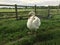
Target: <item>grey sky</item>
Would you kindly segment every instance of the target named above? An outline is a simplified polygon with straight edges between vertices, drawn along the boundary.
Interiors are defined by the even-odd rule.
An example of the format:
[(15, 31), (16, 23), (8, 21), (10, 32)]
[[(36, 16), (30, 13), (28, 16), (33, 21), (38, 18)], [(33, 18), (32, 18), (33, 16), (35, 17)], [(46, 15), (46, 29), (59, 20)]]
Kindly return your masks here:
[(25, 5), (36, 5), (34, 4), (39, 5), (58, 5), (60, 2), (60, 0), (0, 0), (0, 4), (12, 4)]

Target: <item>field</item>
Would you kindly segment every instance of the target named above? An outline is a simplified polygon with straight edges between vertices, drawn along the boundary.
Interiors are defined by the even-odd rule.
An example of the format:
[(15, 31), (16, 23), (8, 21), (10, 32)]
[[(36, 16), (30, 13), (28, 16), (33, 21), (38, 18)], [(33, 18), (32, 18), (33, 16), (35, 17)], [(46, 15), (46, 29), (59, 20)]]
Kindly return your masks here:
[[(53, 18), (49, 19), (45, 19), (41, 18), (41, 25), (39, 29), (37, 31), (37, 36), (32, 35), (28, 35), (27, 33), (29, 30), (26, 26), (27, 20), (22, 20), (8, 19), (1, 19), (0, 22), (0, 45), (60, 45), (60, 15), (54, 15)], [(54, 14), (56, 13), (55, 11)], [(40, 10), (39, 9), (39, 11), (40, 11)], [(37, 11), (37, 13), (38, 13), (38, 12)], [(42, 13), (42, 12), (41, 11), (41, 13)], [(45, 15), (45, 12), (44, 13)], [(24, 14), (25, 14), (25, 13), (24, 12)], [(58, 13), (57, 12), (57, 14), (58, 14)]]
[[(16, 14), (14, 13), (9, 13), (10, 12), (15, 12), (15, 9), (11, 8), (12, 9), (0, 9), (0, 13), (1, 15), (0, 16), (4, 16), (2, 15), (6, 16), (4, 15), (11, 16), (11, 14), (13, 15), (12, 16)], [(16, 9), (19, 11), (17, 11), (19, 16), (20, 14), (22, 16), (23, 15), (27, 16), (28, 12), (33, 10), (34, 12), (34, 9), (26, 9), (22, 8), (24, 9)], [(42, 16), (46, 15), (44, 16), (48, 15), (48, 9), (38, 9), (40, 8), (36, 9), (37, 14), (44, 15)], [(59, 14), (60, 14), (59, 11), (60, 13), (60, 9), (50, 9), (50, 14), (54, 15)], [(5, 12), (6, 13), (1, 13), (1, 12)]]

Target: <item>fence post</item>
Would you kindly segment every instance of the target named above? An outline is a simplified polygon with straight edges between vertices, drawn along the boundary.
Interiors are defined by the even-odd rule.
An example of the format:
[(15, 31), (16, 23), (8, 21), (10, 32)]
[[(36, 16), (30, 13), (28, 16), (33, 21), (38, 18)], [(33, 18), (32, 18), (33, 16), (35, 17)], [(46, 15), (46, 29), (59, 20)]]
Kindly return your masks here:
[(35, 6), (35, 16), (36, 14), (36, 4)]
[(47, 16), (49, 19), (50, 15), (50, 7), (48, 5), (48, 16)]
[(17, 9), (17, 5), (15, 3), (15, 10), (16, 16), (16, 20), (18, 20), (18, 16)]
[(60, 3), (58, 6), (58, 11), (57, 12), (59, 16), (60, 14)]

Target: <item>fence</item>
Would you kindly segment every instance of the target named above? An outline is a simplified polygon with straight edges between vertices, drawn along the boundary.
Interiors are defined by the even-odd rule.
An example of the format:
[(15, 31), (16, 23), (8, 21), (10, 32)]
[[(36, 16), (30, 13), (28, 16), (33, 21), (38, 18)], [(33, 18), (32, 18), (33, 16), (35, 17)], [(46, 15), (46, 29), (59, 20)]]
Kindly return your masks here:
[[(51, 9), (51, 7), (49, 6), (44, 7), (44, 6), (37, 6), (35, 5), (35, 6), (22, 6), (22, 5), (17, 5), (15, 4), (15, 5), (0, 4), (0, 7), (3, 6), (2, 8), (0, 8), (0, 20), (1, 18), (16, 18), (17, 21), (19, 19), (27, 18), (28, 14), (30, 11), (35, 11), (36, 16), (37, 15), (38, 17), (40, 17), (40, 18), (43, 17), (43, 18), (51, 18), (52, 17), (52, 15), (59, 15), (60, 13), (59, 12), (60, 12), (60, 9), (59, 10), (60, 6), (57, 6), (55, 9)], [(6, 6), (7, 6), (7, 7)], [(53, 8), (53, 7), (52, 8)]]

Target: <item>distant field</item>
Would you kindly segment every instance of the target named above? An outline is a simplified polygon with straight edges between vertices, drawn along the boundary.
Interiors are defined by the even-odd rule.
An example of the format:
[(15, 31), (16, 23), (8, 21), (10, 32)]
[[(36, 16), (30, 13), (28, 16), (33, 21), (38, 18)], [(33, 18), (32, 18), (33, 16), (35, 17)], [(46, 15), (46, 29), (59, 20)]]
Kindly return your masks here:
[[(0, 17), (4, 18), (9, 17), (15, 17), (17, 15), (13, 12), (15, 12), (15, 9), (0, 9)], [(30, 11), (34, 11), (34, 9), (17, 9), (18, 11), (18, 15), (21, 16), (28, 16), (28, 14)], [(38, 15), (40, 15), (46, 17), (48, 14), (48, 9), (36, 9), (37, 16)], [(60, 15), (59, 11), (60, 12), (58, 9), (57, 9), (50, 9), (50, 15)], [(5, 13), (2, 13), (3, 12)], [(10, 12), (12, 13), (9, 13)]]
[[(0, 12), (15, 12), (15, 9), (0, 9)], [(34, 9), (17, 9), (19, 13), (19, 11), (34, 11)], [(50, 9), (51, 14), (52, 13), (55, 13), (56, 12), (57, 14), (58, 10), (59, 9)], [(47, 13), (48, 9), (37, 9), (37, 11), (41, 11), (45, 12), (46, 11)]]

